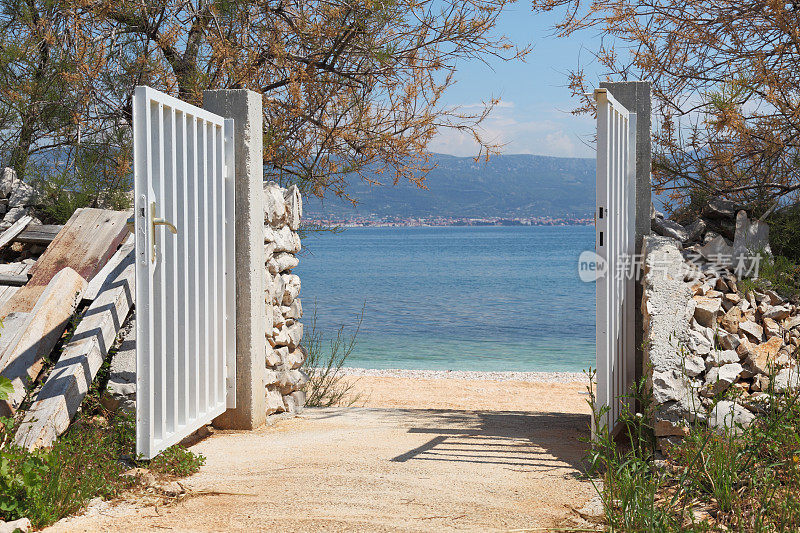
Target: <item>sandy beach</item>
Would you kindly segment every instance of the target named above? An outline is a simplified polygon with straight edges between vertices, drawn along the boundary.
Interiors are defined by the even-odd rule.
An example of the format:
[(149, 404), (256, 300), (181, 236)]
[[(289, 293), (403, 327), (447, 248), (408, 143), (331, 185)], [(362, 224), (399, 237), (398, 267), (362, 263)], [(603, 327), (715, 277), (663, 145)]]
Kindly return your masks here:
[(354, 406), (375, 408), (434, 409), (549, 411), (589, 414), (586, 376), (576, 373), (493, 373), (404, 370), (381, 370), (345, 369), (346, 381), (352, 384), (355, 398)]
[(527, 381), (490, 379), (488, 375), (472, 375), (470, 380), (445, 372), (348, 370), (346, 379), (359, 397), (352, 408), (310, 408), (294, 418), (272, 417), (272, 424), (255, 431), (217, 431), (191, 448), (208, 459), (199, 473), (181, 482), (189, 495), (177, 504), (152, 507), (131, 500), (92, 506), (84, 516), (63, 520), (48, 530), (53, 531), (355, 531), (504, 531), (572, 525), (576, 510), (595, 495), (595, 488), (580, 475), (590, 420), (584, 381), (566, 381), (563, 375), (531, 375)]

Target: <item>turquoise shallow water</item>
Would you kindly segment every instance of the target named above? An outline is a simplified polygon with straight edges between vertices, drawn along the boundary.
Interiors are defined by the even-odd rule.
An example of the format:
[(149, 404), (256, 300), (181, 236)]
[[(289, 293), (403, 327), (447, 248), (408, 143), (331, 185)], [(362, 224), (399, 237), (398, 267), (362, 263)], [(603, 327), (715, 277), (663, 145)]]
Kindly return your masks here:
[(306, 328), (316, 305), (316, 328), (328, 337), (342, 325), (351, 328), (363, 306), (365, 314), (355, 350), (347, 362), (347, 367), (506, 371), (580, 371), (594, 365), (595, 286), (579, 281), (576, 262), (581, 251), (593, 248), (594, 227), (452, 227), (352, 228), (339, 235), (313, 235), (304, 240), (305, 251), (295, 272), (301, 276)]

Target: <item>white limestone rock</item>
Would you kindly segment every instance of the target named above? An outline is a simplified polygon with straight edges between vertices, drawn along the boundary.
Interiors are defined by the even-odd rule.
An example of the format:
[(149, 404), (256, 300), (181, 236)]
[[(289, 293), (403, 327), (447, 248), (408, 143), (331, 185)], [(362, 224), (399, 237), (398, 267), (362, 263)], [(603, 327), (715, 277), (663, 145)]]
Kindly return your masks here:
[(742, 428), (749, 426), (755, 418), (754, 414), (740, 404), (726, 400), (720, 400), (712, 409), (708, 421), (710, 427), (722, 431), (731, 431), (735, 433), (740, 432)]
[(766, 318), (778, 321), (781, 321), (787, 318), (791, 315), (791, 307), (788, 305), (781, 306), (769, 307), (762, 313), (763, 318)]
[[(736, 226), (733, 247), (733, 254), (735, 258), (737, 271), (743, 268), (749, 270), (753, 267), (753, 257), (756, 252), (764, 252), (771, 256), (772, 254), (769, 243), (769, 227), (765, 222), (749, 220), (745, 211), (741, 209), (736, 216)], [(738, 275), (744, 272), (737, 272)]]
[(680, 242), (687, 242), (689, 235), (686, 229), (680, 224), (671, 220), (660, 218), (651, 218), (651, 228), (656, 234), (667, 237), (673, 238)]
[(283, 395), (284, 408), (285, 412), (293, 414), (299, 412), (299, 410), (296, 405), (295, 400), (291, 395)]
[(302, 215), (302, 198), (299, 189), (296, 185), (293, 185), (284, 191), (284, 197), (286, 208), (288, 227), (295, 232), (300, 226)]
[(274, 387), (269, 387), (266, 392), (266, 414), (268, 415), (285, 411), (283, 397), (278, 389)]
[(266, 369), (264, 377), (264, 383), (265, 387), (269, 387), (269, 386), (277, 384), (279, 377), (277, 371), (270, 369)]
[(705, 296), (694, 296), (695, 303), (694, 318), (698, 323), (706, 327), (712, 327), (716, 326), (716, 320), (721, 311), (721, 299)]
[(26, 207), (36, 204), (37, 196), (35, 189), (29, 184), (18, 179), (14, 184), (14, 185), (9, 198), (8, 204), (10, 208), (19, 207)]
[(300, 298), (296, 298), (289, 306), (281, 306), (280, 308), (281, 312), (286, 319), (292, 319), (299, 320), (303, 315), (301, 300)]
[(280, 305), (283, 298), (284, 288), (284, 279), (279, 273), (274, 275), (269, 275), (265, 276), (270, 280), (270, 294), (272, 298), (271, 300), (272, 304), (276, 305)]
[(282, 187), (273, 182), (264, 183), (263, 189), (264, 197), (264, 217), (265, 223), (276, 227), (286, 222), (286, 209)]
[(266, 355), (265, 359), (265, 363), (268, 368), (277, 368), (281, 363), (281, 354), (280, 350), (285, 349), (278, 347), (278, 348), (270, 346), (268, 342), (265, 353)]
[(278, 389), (282, 395), (286, 396), (299, 389), (308, 382), (308, 375), (304, 372), (300, 370), (288, 370), (279, 372), (279, 378), (277, 384)]
[(694, 328), (689, 331), (688, 343), (691, 350), (698, 355), (705, 355), (710, 353), (713, 345), (711, 339), (710, 341), (705, 333), (705, 327), (702, 332)]
[(729, 245), (723, 237), (718, 235), (713, 239), (699, 249), (700, 254), (709, 261), (709, 262), (718, 266), (731, 267), (734, 265), (733, 258), (733, 247)]
[(305, 359), (305, 354), (301, 350), (299, 346), (297, 348), (290, 350), (287, 349), (285, 357), (282, 358), (282, 369), (287, 370), (293, 370), (301, 368), (302, 365)]
[(272, 322), (274, 327), (280, 327), (286, 323), (286, 318), (282, 311), (282, 307), (275, 305), (270, 305), (269, 309), (272, 314)]
[(705, 371), (706, 367), (704, 359), (698, 355), (688, 355), (684, 360), (684, 370), (685, 374), (691, 377), (695, 377), (699, 375)]
[(294, 348), (299, 345), (302, 339), (303, 331), (303, 325), (300, 323), (295, 323), (287, 327), (285, 324), (283, 327), (279, 328), (277, 333), (274, 337), (275, 346), (287, 346), (291, 348)]
[(283, 281), (282, 285), (283, 287), (283, 293), (280, 300), (281, 305), (290, 305), (298, 297), (301, 287), (301, 282), (299, 276), (292, 274), (282, 274), (281, 277)]
[(708, 368), (717, 367), (734, 363), (739, 363), (740, 359), (739, 355), (733, 350), (727, 350), (721, 351), (715, 350), (708, 355), (705, 361), (705, 363)]
[(279, 229), (268, 227), (264, 227), (264, 234), (265, 242), (270, 242), (275, 244), (274, 253), (287, 252), (293, 254), (297, 254), (301, 249), (301, 244), (299, 236), (296, 232), (292, 231), (288, 226), (284, 226)]
[(299, 260), (295, 255), (283, 252), (272, 255), (274, 256), (268, 259), (267, 264), (268, 269), (271, 274), (289, 272), (299, 264)]
[(718, 340), (722, 348), (726, 350), (732, 350), (736, 351), (739, 346), (740, 346), (741, 342), (738, 336), (732, 333), (724, 331), (720, 331), (718, 335)]
[(0, 533), (27, 533), (32, 530), (32, 526), (30, 520), (27, 518), (22, 518), (17, 520), (7, 522), (0, 520)]
[(19, 181), (16, 172), (10, 167), (4, 168), (1, 176), (0, 177), (0, 198), (6, 199), (10, 196), (16, 182)]
[(751, 338), (755, 343), (760, 343), (763, 335), (763, 328), (759, 325), (751, 320), (747, 320), (749, 321), (739, 322), (739, 332), (745, 334)]
[(744, 369), (740, 363), (732, 363), (717, 367), (713, 367), (707, 371), (704, 385), (701, 391), (702, 396), (712, 397), (717, 395), (728, 389), (739, 377)]
[(9, 226), (25, 216), (28, 215), (29, 211), (27, 207), (12, 207), (7, 211), (2, 220), (3, 223)]
[(774, 378), (774, 390), (777, 392), (788, 392), (800, 388), (800, 370), (797, 366), (780, 370)]

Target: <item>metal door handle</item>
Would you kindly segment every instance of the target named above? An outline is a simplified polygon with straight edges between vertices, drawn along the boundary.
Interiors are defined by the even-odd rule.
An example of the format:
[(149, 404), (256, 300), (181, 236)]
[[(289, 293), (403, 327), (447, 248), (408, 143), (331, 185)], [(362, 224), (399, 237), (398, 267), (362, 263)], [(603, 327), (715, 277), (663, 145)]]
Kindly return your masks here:
[(150, 207), (150, 232), (151, 254), (151, 261), (155, 263), (155, 229), (156, 225), (165, 225), (173, 234), (177, 234), (178, 230), (172, 223), (163, 218), (155, 217), (156, 209), (155, 202), (151, 202)]
[(176, 234), (177, 234), (177, 228), (170, 222), (162, 218), (154, 218), (153, 221), (153, 225), (162, 225), (167, 226), (171, 233)]

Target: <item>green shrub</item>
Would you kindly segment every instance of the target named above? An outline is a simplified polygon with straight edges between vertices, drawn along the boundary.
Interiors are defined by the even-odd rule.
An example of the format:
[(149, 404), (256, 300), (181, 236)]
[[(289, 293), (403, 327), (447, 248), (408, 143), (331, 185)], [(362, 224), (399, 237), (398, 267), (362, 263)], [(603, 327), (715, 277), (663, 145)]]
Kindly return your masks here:
[(347, 336), (343, 324), (338, 330), (335, 338), (331, 339), (326, 350), (325, 341), (322, 334), (316, 327), (316, 307), (307, 326), (302, 343), (307, 355), (302, 368), (310, 378), (303, 388), (306, 395), (306, 405), (310, 407), (329, 407), (339, 405), (352, 405), (358, 400), (359, 395), (353, 393), (354, 384), (345, 381), (341, 372), (343, 366), (355, 347), (357, 337), (363, 318), (363, 308), (357, 319), (357, 323), (353, 332)]
[(201, 455), (195, 454), (179, 445), (174, 445), (161, 453), (150, 461), (148, 466), (151, 471), (161, 474), (178, 477), (183, 477), (191, 475), (199, 471), (201, 466), (205, 464), (205, 457)]
[(93, 497), (112, 497), (131, 484), (130, 480), (120, 475), (128, 468), (118, 459), (124, 450), (119, 445), (127, 441), (118, 434), (125, 431), (127, 426), (124, 420), (113, 418), (106, 424), (75, 424), (48, 450), (27, 451), (12, 444), (13, 422), (6, 419), (4, 444), (0, 452), (0, 517), (5, 520), (12, 520), (23, 517), (29, 518), (35, 527), (44, 527), (65, 516), (79, 512)]
[(622, 414), (622, 433), (613, 439), (605, 428), (598, 428), (589, 458), (591, 464), (603, 466), (603, 487), (598, 489), (604, 504), (608, 529), (612, 531), (637, 532), (720, 531), (800, 531), (800, 392), (779, 395), (770, 390), (771, 400), (768, 409), (748, 427), (722, 431), (695, 423), (682, 443), (669, 450), (668, 467), (657, 468), (652, 464), (653, 450), (649, 445), (647, 393), (638, 386), (636, 391), (644, 401), (644, 415)]
[(44, 222), (61, 224), (65, 223), (78, 208), (92, 207), (123, 210), (131, 207), (132, 174), (127, 162), (130, 161), (131, 146), (124, 129), (120, 129), (103, 142), (82, 144), (79, 148), (71, 148), (61, 154), (53, 154), (54, 158), (65, 161), (65, 165), (31, 166), (27, 173), (28, 179), (36, 188), (38, 195), (37, 213)]
[(800, 263), (800, 204), (798, 204), (779, 211), (773, 214), (767, 221), (770, 227), (770, 245), (773, 252), (777, 255), (783, 256), (795, 263)]

